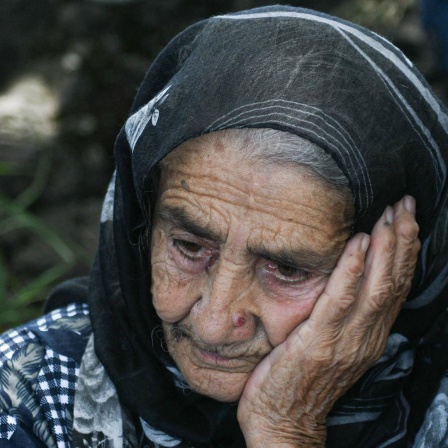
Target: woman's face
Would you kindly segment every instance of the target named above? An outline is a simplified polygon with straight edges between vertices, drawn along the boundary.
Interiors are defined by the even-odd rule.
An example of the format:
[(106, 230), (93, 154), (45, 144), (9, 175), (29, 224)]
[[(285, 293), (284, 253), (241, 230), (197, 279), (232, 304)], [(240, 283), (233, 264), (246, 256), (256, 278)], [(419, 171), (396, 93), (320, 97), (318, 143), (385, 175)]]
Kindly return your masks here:
[(238, 400), (251, 373), (260, 361), (275, 347), (285, 341), (293, 329), (308, 318), (332, 271), (348, 237), (353, 215), (352, 203), (301, 167), (270, 164), (250, 157), (243, 157), (237, 143), (204, 136), (185, 143), (164, 160), (152, 236), (152, 290), (154, 307), (162, 321), (169, 352), (192, 388), (199, 393), (223, 401)]

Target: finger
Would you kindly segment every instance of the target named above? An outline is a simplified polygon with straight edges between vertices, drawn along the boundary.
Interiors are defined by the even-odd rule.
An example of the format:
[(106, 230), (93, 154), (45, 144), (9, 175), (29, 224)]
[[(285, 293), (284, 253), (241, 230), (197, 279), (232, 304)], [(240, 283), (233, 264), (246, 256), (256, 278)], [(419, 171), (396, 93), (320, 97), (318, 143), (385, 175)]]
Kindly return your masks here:
[(385, 314), (390, 312), (394, 307), (395, 297), (392, 276), (396, 247), (396, 239), (393, 226), (394, 216), (392, 207), (386, 207), (385, 211), (372, 230), (370, 246), (367, 255), (364, 275), (358, 290), (359, 299), (353, 312), (353, 316), (356, 320), (365, 322), (366, 325), (378, 319), (378, 314)]
[(419, 227), (415, 219), (415, 200), (410, 196), (406, 196), (394, 206), (394, 230), (397, 240), (397, 244), (392, 274), (395, 291), (396, 294), (404, 298), (407, 296), (410, 288), (421, 244), (418, 238)]
[(343, 321), (350, 311), (350, 310), (357, 298), (357, 291), (359, 282), (364, 272), (366, 254), (370, 241), (369, 235), (363, 233), (359, 233), (352, 238), (346, 245), (327, 283), (324, 291), (319, 298), (313, 310), (309, 320), (319, 322), (321, 327), (328, 327), (337, 322)]
[[(394, 212), (392, 207), (388, 206), (373, 228), (371, 234), (371, 240), (368, 253), (366, 259), (365, 273), (364, 277), (372, 276), (373, 274), (378, 273), (378, 267), (382, 267), (382, 271), (388, 271), (393, 264), (393, 260), (395, 252), (395, 240), (393, 224), (394, 218)], [(382, 266), (376, 266), (379, 261)], [(388, 262), (386, 267), (383, 262)], [(381, 255), (387, 255), (387, 257), (381, 257)]]

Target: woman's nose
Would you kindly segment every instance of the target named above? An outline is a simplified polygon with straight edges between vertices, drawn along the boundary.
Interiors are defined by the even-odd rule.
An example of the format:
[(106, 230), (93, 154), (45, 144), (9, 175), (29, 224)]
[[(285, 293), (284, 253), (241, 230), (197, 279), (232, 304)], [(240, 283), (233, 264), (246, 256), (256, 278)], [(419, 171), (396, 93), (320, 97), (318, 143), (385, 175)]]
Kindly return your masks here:
[(213, 346), (246, 341), (254, 337), (256, 329), (256, 319), (255, 286), (250, 271), (247, 267), (237, 266), (220, 261), (209, 275), (208, 281), (199, 300), (195, 304), (191, 311), (192, 324), (197, 335), (204, 344)]

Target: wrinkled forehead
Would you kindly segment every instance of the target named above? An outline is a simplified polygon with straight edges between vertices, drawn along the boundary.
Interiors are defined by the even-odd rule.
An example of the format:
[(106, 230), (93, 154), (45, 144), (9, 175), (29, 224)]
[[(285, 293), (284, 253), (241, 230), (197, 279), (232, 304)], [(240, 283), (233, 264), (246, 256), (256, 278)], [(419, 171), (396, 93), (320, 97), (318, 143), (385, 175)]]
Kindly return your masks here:
[(221, 131), (217, 131), (191, 139), (182, 144), (165, 157), (159, 164), (164, 168), (174, 165), (181, 167), (186, 163), (193, 159), (192, 165), (200, 171), (205, 169), (216, 159), (216, 154), (239, 159), (243, 162), (247, 162), (251, 168), (247, 173), (247, 178), (253, 177), (256, 173), (258, 166), (263, 165), (263, 168), (276, 167), (288, 168), (297, 171), (302, 177), (304, 173), (314, 182), (321, 183), (323, 187), (330, 188), (334, 193), (352, 202), (353, 198), (347, 178), (330, 155), (326, 153), (323, 149), (307, 140), (287, 132), (269, 129), (229, 129)]
[[(354, 213), (353, 200), (347, 181), (335, 164), (321, 149), (305, 141), (283, 133), (257, 129), (219, 131), (189, 140), (168, 155), (161, 163), (161, 181), (158, 187), (159, 197), (169, 188), (186, 202), (206, 201), (198, 196), (212, 197), (208, 190), (214, 189), (215, 202), (230, 200), (246, 214), (251, 208), (259, 208), (260, 214), (277, 213), (276, 206), (284, 206), (283, 200), (288, 197), (290, 201), (290, 208), (307, 203), (316, 208), (323, 209), (333, 214), (334, 218), (351, 224)], [(298, 158), (296, 152), (302, 148), (304, 152)], [(290, 220), (294, 220), (294, 213), (290, 211)], [(318, 158), (321, 153), (325, 158)], [(342, 178), (344, 183), (338, 184)], [(207, 185), (204, 191), (203, 185)]]

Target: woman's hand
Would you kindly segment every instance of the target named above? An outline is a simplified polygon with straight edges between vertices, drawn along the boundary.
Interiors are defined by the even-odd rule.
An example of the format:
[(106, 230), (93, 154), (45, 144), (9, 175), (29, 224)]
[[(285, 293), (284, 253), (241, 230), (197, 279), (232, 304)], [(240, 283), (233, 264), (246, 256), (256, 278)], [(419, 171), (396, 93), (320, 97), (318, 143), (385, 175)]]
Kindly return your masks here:
[(383, 353), (390, 330), (410, 289), (420, 245), (418, 238), (418, 226), (415, 220), (415, 200), (407, 195), (393, 207), (388, 207), (373, 229), (371, 236), (359, 233), (348, 242), (322, 294), (316, 304), (310, 317), (293, 331), (285, 342), (276, 347), (256, 368), (247, 382), (238, 406), (238, 419), (248, 447), (280, 447), (325, 446), (327, 415), (335, 403)]

